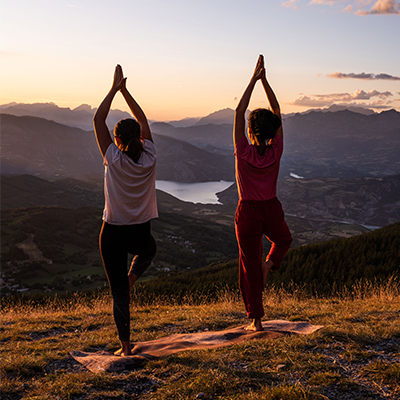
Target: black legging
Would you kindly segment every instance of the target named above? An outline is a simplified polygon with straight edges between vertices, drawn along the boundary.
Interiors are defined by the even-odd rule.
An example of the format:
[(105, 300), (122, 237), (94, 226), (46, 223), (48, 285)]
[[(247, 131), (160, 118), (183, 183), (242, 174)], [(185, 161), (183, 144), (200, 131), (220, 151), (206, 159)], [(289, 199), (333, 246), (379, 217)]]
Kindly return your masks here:
[[(103, 222), (99, 238), (100, 250), (105, 270), (109, 283), (113, 300), (113, 313), (118, 332), (120, 341), (130, 341), (130, 335), (129, 290), (129, 282), (128, 275), (133, 273), (139, 278), (152, 262), (156, 252), (156, 244), (150, 229), (150, 221), (145, 223), (134, 225), (113, 225)], [(127, 271), (128, 253), (135, 255), (128, 274)]]

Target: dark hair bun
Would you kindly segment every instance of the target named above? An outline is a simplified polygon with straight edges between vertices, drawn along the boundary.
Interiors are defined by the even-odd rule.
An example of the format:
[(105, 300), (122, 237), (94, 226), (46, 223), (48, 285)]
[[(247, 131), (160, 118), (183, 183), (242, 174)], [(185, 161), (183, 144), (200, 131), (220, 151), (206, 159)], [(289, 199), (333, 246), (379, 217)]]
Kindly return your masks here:
[(143, 149), (143, 145), (140, 139), (141, 131), (140, 124), (136, 120), (128, 118), (122, 120), (117, 123), (114, 129), (114, 135), (119, 138), (122, 145), (121, 150), (127, 154), (131, 158), (136, 162), (137, 162)]
[(254, 134), (258, 136), (263, 140), (269, 140), (274, 138), (277, 130), (281, 125), (281, 119), (277, 115), (273, 113), (269, 110), (261, 108), (252, 111), (249, 116), (248, 121), (248, 125)]

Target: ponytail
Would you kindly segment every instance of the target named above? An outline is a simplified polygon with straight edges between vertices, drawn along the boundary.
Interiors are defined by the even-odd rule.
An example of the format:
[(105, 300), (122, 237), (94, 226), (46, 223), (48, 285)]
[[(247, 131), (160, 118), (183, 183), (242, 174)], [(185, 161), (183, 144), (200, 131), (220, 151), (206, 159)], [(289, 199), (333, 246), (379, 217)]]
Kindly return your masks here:
[(144, 150), (143, 145), (140, 139), (136, 137), (132, 137), (126, 146), (124, 146), (124, 150), (123, 150), (133, 161), (137, 162), (143, 150)]

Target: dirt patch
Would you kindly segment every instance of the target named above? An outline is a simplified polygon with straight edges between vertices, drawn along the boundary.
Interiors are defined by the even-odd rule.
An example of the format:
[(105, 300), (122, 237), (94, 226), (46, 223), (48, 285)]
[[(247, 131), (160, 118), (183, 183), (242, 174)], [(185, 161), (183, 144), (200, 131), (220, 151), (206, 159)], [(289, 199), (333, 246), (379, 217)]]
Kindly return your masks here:
[(33, 240), (35, 235), (31, 234), (29, 238), (22, 242), (16, 245), (16, 246), (22, 250), (27, 254), (29, 258), (29, 262), (33, 262), (44, 261), (51, 264), (51, 260), (43, 256), (43, 254)]

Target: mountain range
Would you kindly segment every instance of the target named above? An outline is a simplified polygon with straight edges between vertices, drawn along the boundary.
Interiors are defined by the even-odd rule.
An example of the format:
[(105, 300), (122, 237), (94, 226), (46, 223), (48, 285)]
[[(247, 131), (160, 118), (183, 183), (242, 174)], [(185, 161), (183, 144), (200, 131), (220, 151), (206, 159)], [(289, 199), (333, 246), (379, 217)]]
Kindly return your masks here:
[[(16, 103), (10, 103), (8, 104), (0, 105), (0, 112), (3, 113), (18, 116), (33, 116), (46, 119), (52, 121), (65, 125), (78, 128), (89, 131), (93, 129), (92, 119), (96, 110), (87, 104), (83, 104), (74, 109), (60, 107), (53, 103), (36, 103), (32, 104)], [(121, 119), (131, 117), (129, 113), (119, 110), (110, 110), (107, 122), (111, 128)]]
[[(0, 112), (17, 116), (34, 116), (54, 121), (69, 126), (77, 127), (86, 130), (92, 130), (92, 118), (96, 110), (87, 104), (83, 104), (73, 109), (65, 107), (60, 107), (51, 102), (47, 103), (36, 103), (30, 104), (13, 102), (11, 103), (0, 105)], [(195, 118), (191, 117), (184, 118), (180, 120), (167, 121), (172, 127), (186, 127), (195, 125), (220, 124), (233, 124), (234, 110), (229, 108), (225, 108), (210, 114), (204, 117), (199, 117)], [(348, 107), (340, 105), (333, 105), (328, 108), (322, 109), (312, 109), (299, 114), (301, 115), (314, 111), (323, 112), (334, 112), (346, 110), (367, 115), (375, 114), (375, 111), (361, 107)], [(116, 109), (110, 111), (108, 118), (108, 122), (111, 129), (121, 118), (129, 118), (130, 114), (120, 110)], [(283, 115), (284, 119), (298, 114), (297, 113)]]
[[(348, 179), (362, 177), (381, 177), (400, 174), (400, 113), (394, 110), (368, 114), (346, 110), (332, 111), (328, 109), (285, 116), (284, 121), (285, 151), (281, 161), (280, 179), (295, 177), (311, 178), (328, 177)], [(60, 108), (53, 104), (44, 104), (25, 105), (13, 104), (1, 107), (2, 159), (2, 173), (9, 174), (28, 173), (48, 178), (57, 177), (85, 178), (103, 173), (101, 162), (92, 131), (70, 126), (55, 120), (74, 121), (78, 125), (85, 119), (84, 127), (88, 128), (94, 109), (84, 105), (73, 110)], [(232, 135), (234, 110), (224, 109), (200, 119), (185, 119), (171, 123), (154, 121), (151, 126), (158, 149), (158, 179), (186, 182), (233, 180), (234, 168)], [(115, 120), (129, 115), (115, 109), (111, 114)], [(11, 116), (8, 112), (23, 114), (38, 114), (33, 116)], [(183, 126), (190, 121), (194, 125)], [(48, 119), (36, 116), (47, 115)]]
[[(7, 175), (31, 174), (52, 180), (64, 178), (91, 179), (102, 182), (104, 170), (102, 159), (96, 143), (94, 133), (61, 124), (41, 118), (27, 116), (21, 117), (1, 113), (1, 133), (2, 137), (1, 158), (1, 173)], [(184, 141), (180, 141), (175, 138), (154, 134), (154, 141), (158, 149), (157, 172), (157, 179), (184, 182), (202, 182), (218, 180), (234, 181), (233, 157), (215, 155), (194, 146)]]
[[(394, 110), (386, 111), (380, 113), (364, 114), (347, 110), (341, 110), (333, 112), (311, 111), (307, 113), (293, 115), (284, 119), (284, 132), (285, 150), (281, 163), (281, 178), (289, 177), (292, 173), (306, 178), (326, 177), (338, 177), (346, 179), (367, 176), (376, 177), (400, 174), (400, 113)], [(233, 153), (232, 133), (233, 125), (228, 123), (210, 123), (209, 119), (205, 118), (202, 125), (197, 124), (192, 126), (176, 128), (170, 124), (162, 123), (152, 123), (153, 131), (164, 135), (186, 141), (210, 152), (227, 155)], [(233, 120), (233, 110), (231, 110), (231, 120)]]

